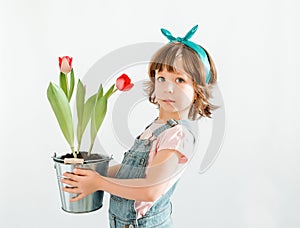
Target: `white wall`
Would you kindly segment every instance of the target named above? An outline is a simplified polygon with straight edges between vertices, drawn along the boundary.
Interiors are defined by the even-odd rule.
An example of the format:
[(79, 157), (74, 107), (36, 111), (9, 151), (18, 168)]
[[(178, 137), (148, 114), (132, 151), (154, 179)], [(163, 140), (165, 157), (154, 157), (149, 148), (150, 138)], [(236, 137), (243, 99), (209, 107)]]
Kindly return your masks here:
[(200, 41), (211, 53), (219, 71), (219, 87), (222, 92), (226, 108), (226, 134), (222, 149), (215, 163), (208, 171), (201, 175), (197, 173), (199, 161), (194, 160), (185, 173), (174, 196), (174, 211), (173, 215), (175, 227), (201, 227), (256, 228), (299, 227), (300, 185), (299, 178), (300, 168), (299, 119), (300, 109), (299, 100), (300, 81), (297, 68), (299, 57), (299, 17), (297, 8), (299, 4), (296, 0), (208, 1), (137, 1), (75, 1), (1, 0), (0, 5), (0, 65), (1, 149), (2, 153), (0, 171), (0, 227), (10, 228), (17, 227), (108, 227), (107, 218), (107, 202), (102, 210), (84, 215), (73, 215), (63, 212), (60, 208), (59, 197), (56, 185), (55, 173), (51, 159), (54, 151), (68, 150), (46, 98), (46, 89), (50, 80), (55, 82), (58, 78), (57, 56), (72, 55), (76, 63), (76, 76), (84, 75), (97, 60), (113, 50), (131, 44), (142, 42), (166, 42), (159, 30), (162, 26), (182, 35), (195, 24), (200, 24), (195, 40)]

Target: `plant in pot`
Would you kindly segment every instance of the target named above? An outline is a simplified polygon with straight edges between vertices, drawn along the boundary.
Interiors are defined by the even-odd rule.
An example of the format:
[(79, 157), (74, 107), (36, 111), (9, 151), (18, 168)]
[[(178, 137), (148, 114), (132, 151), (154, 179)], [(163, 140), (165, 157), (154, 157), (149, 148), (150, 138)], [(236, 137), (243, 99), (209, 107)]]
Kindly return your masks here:
[[(70, 199), (75, 195), (62, 191), (63, 184), (60, 181), (64, 172), (72, 172), (75, 167), (94, 170), (102, 175), (106, 175), (109, 163), (112, 158), (102, 154), (92, 154), (94, 143), (99, 130), (106, 114), (108, 101), (109, 97), (118, 90), (123, 91), (129, 91), (133, 86), (131, 80), (126, 74), (122, 74), (110, 88), (105, 93), (101, 82), (97, 92), (88, 98), (85, 97), (86, 93), (86, 89), (81, 80), (79, 78), (76, 88), (76, 101), (77, 127), (76, 131), (77, 147), (75, 148), (74, 116), (71, 110), (70, 103), (74, 90), (75, 82), (74, 71), (72, 65), (73, 58), (67, 56), (59, 57), (59, 66), (60, 70), (59, 81), (59, 86), (51, 81), (47, 89), (47, 96), (57, 120), (60, 128), (66, 140), (70, 147), (70, 152), (60, 156), (54, 155), (53, 160), (55, 165), (59, 188), (61, 201), (63, 210), (72, 213), (81, 213), (94, 211), (102, 207), (103, 197), (103, 191), (98, 191), (76, 202), (70, 202)], [(87, 127), (90, 123), (90, 145), (88, 151), (82, 151), (81, 146), (82, 138)]]

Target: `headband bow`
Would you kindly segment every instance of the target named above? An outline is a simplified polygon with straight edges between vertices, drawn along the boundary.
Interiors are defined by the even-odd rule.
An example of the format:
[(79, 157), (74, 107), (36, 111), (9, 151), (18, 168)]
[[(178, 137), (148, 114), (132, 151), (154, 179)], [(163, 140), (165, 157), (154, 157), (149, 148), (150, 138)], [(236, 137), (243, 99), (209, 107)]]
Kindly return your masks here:
[(205, 50), (195, 43), (189, 40), (194, 34), (197, 31), (198, 25), (195, 25), (183, 38), (179, 37), (175, 38), (169, 31), (163, 28), (161, 28), (161, 31), (164, 36), (167, 37), (170, 42), (180, 42), (185, 45), (189, 47), (195, 51), (198, 55), (202, 62), (204, 66), (206, 74), (206, 83), (208, 84), (210, 80), (210, 66), (207, 55), (205, 51)]

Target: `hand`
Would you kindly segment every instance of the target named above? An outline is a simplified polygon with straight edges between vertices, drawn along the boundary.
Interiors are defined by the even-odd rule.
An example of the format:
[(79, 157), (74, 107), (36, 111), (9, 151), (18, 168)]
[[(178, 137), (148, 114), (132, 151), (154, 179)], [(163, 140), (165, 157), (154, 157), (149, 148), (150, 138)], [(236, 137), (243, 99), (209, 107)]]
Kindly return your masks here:
[(67, 172), (62, 175), (66, 178), (60, 180), (60, 181), (68, 186), (62, 188), (62, 190), (69, 193), (78, 194), (77, 196), (72, 198), (69, 202), (75, 202), (98, 190), (100, 190), (98, 186), (99, 186), (99, 182), (101, 178), (99, 174), (94, 171), (75, 168), (72, 173)]

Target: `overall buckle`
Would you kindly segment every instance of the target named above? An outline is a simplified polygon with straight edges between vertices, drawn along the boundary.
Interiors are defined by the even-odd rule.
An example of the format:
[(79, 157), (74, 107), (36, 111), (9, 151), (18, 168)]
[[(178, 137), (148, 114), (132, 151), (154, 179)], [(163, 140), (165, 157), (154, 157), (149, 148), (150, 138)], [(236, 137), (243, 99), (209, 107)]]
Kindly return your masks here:
[(178, 122), (173, 119), (171, 119), (166, 122), (172, 127), (176, 126), (178, 123)]

